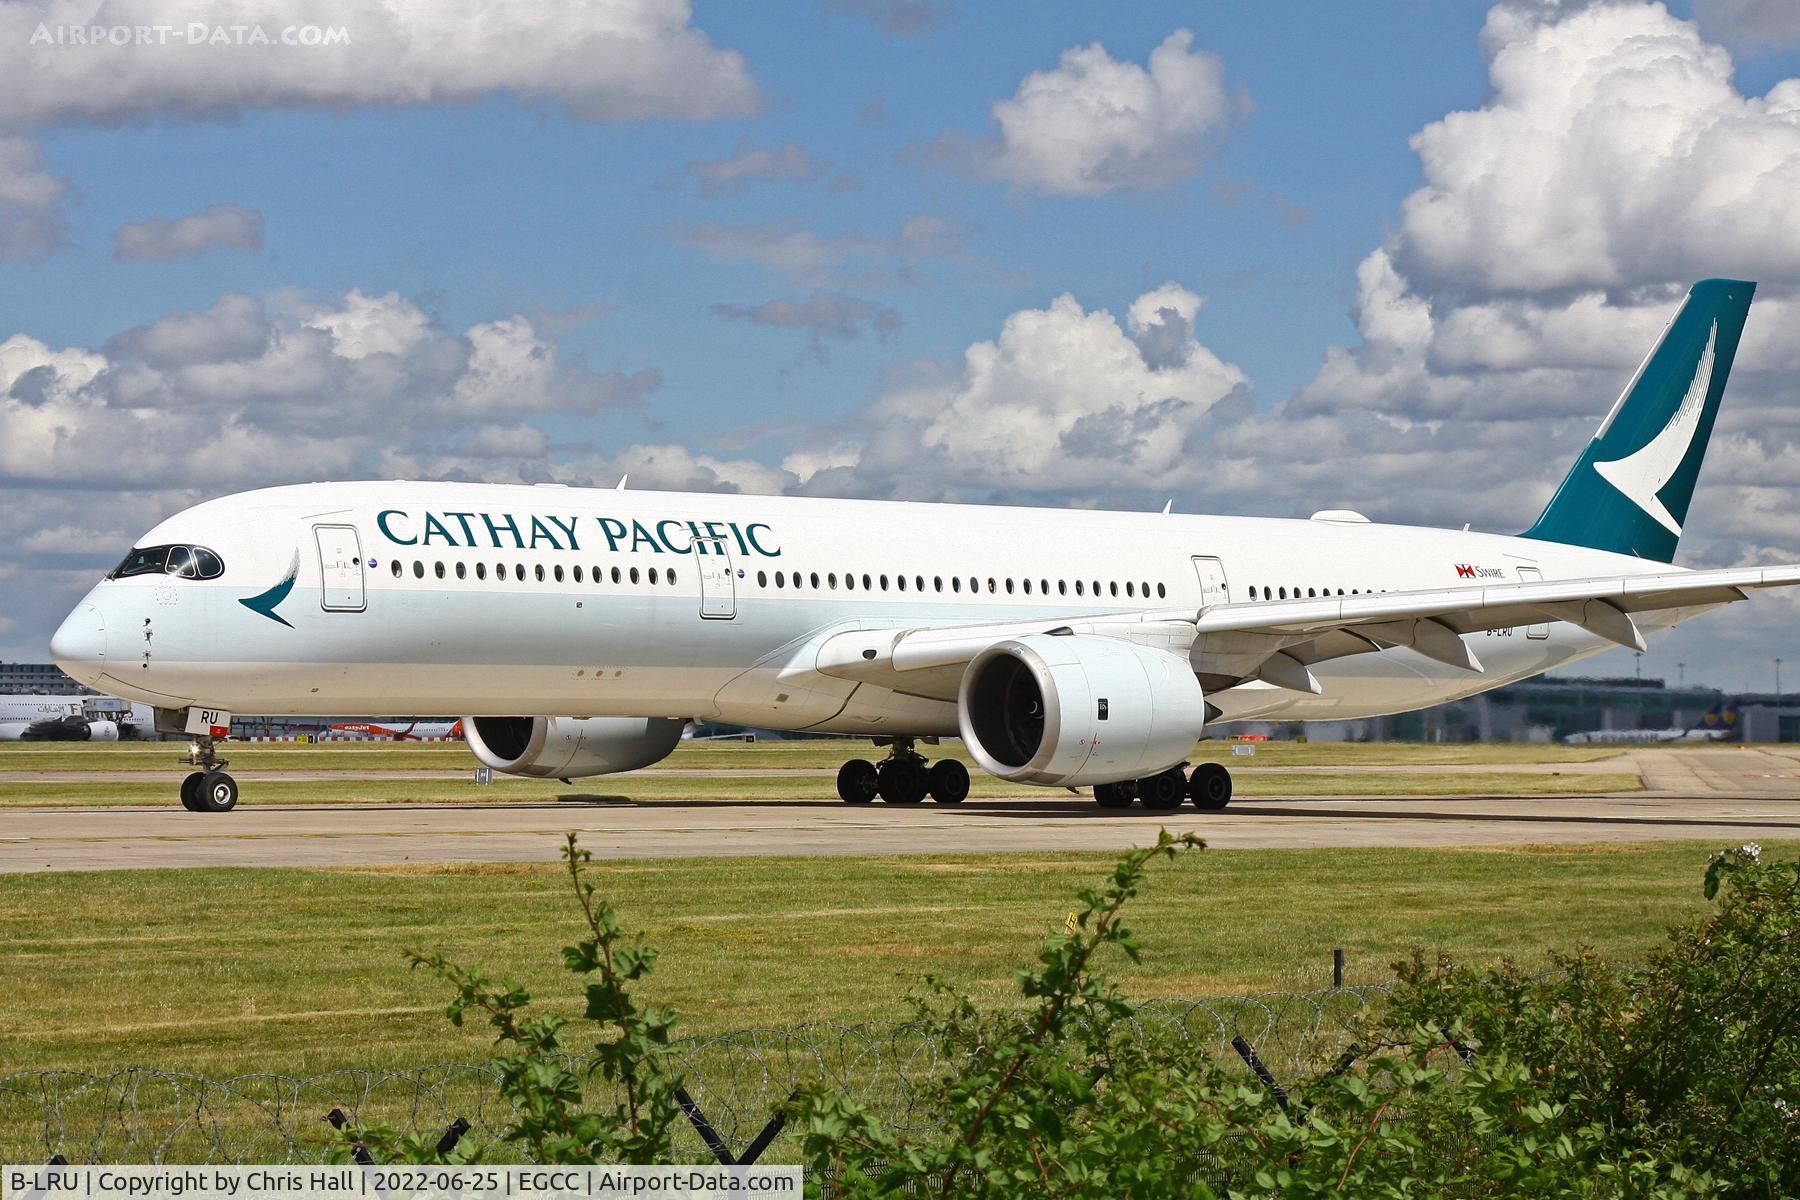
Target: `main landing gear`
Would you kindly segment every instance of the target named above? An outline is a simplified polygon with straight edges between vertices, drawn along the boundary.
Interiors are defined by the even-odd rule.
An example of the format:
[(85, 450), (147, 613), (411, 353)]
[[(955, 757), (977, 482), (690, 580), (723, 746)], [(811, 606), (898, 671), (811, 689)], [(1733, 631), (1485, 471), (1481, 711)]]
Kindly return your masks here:
[(200, 768), (187, 776), (181, 784), (180, 795), (183, 807), (192, 812), (228, 812), (238, 803), (238, 787), (234, 779), (223, 770), (229, 763), (215, 754), (215, 738), (203, 735), (196, 738), (185, 758), (177, 761)]
[(1135, 800), (1151, 811), (1168, 811), (1178, 808), (1184, 799), (1190, 799), (1198, 809), (1213, 811), (1225, 809), (1231, 799), (1233, 788), (1230, 770), (1218, 763), (1201, 763), (1189, 775), (1181, 764), (1148, 778), (1096, 785), (1093, 790), (1095, 800), (1101, 808), (1118, 810), (1130, 808)]
[(929, 762), (914, 749), (914, 739), (910, 737), (892, 738), (890, 755), (877, 764), (857, 758), (844, 763), (837, 775), (837, 792), (844, 802), (854, 804), (869, 803), (878, 795), (889, 804), (914, 804), (922, 802), (928, 795), (939, 804), (958, 804), (967, 797), (970, 785), (968, 771), (961, 762), (951, 758)]

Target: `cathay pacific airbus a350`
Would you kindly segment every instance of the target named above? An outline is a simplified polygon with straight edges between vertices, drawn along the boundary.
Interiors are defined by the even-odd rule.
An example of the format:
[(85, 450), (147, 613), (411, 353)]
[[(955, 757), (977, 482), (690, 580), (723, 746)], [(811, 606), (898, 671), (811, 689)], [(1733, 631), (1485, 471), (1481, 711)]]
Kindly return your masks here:
[(347, 715), (461, 714), (472, 751), (497, 771), (560, 779), (640, 768), (669, 754), (688, 718), (870, 737), (890, 749), (883, 762), (848, 761), (837, 782), (845, 802), (960, 802), (969, 774), (951, 758), (928, 763), (915, 743), (960, 734), (979, 766), (1004, 779), (1055, 787), (1090, 787), (1102, 807), (1224, 807), (1231, 777), (1219, 764), (1185, 765), (1207, 726), (1246, 718), (1335, 719), (1414, 710), (1525, 678), (1678, 624), (1757, 588), (1800, 582), (1800, 566), (1687, 571), (1671, 564), (1755, 285), (1711, 279), (1696, 284), (1537, 522), (1519, 537), (1386, 525), (1337, 509), (1296, 520), (428, 482), (321, 483), (248, 492), (204, 503), (160, 523), (76, 607), (52, 639), (53, 659), (82, 683), (157, 706), (159, 728), (195, 734), (182, 800), (194, 811), (228, 811), (239, 793), (216, 753), (233, 713)]

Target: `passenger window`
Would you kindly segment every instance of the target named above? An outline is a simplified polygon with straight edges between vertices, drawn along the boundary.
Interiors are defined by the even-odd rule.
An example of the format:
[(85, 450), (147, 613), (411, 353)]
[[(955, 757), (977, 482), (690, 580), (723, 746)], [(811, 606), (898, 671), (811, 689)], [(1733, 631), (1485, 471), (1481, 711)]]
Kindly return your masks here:
[(422, 579), (424, 576), (424, 567), (422, 561), (415, 560), (413, 564), (413, 571), (414, 577)]
[(897, 590), (903, 592), (907, 590), (907, 582), (904, 575), (896, 575), (895, 580)]
[(767, 587), (767, 576), (765, 571), (759, 570), (757, 574), (758, 587)]
[(526, 579), (526, 567), (522, 564), (515, 564), (514, 572), (515, 578), (518, 582), (524, 582)]
[(1166, 593), (1165, 585), (1161, 583), (1157, 583), (1157, 594), (1159, 598), (1165, 597)]
[(934, 577), (934, 590), (941, 593), (943, 589), (943, 582), (942, 577)]
[(922, 593), (925, 589), (924, 581), (922, 575), (915, 577), (916, 590)]
[(997, 589), (995, 577), (989, 577), (987, 584), (987, 589), (990, 594), (997, 594)]
[(446, 575), (446, 571), (444, 563), (441, 560), (434, 563), (434, 574), (439, 579), (443, 579)]
[(784, 588), (784, 576), (782, 571), (775, 572), (775, 586), (779, 589)]
[(1127, 581), (1126, 588), (1127, 596), (1131, 597), (1135, 596), (1135, 589), (1134, 585), (1131, 581)]
[(864, 573), (861, 578), (864, 590), (872, 590), (872, 582), (870, 574)]
[(1059, 595), (1066, 595), (1068, 590), (1067, 584), (1067, 580), (1059, 580), (1057, 587)]
[(1032, 581), (1027, 578), (1022, 581), (1023, 593), (1027, 595), (1032, 594)]
[(610, 574), (611, 582), (615, 584), (620, 583), (622, 578), (621, 569), (615, 565), (611, 570)]
[(455, 565), (455, 571), (456, 575), (459, 580), (466, 579), (466, 566), (463, 562), (459, 561)]
[(658, 582), (658, 569), (654, 567), (648, 568), (647, 578), (649, 583), (653, 585)]
[(837, 586), (837, 577), (835, 573), (828, 573), (827, 579), (828, 585), (831, 589), (835, 590)]
[(401, 577), (403, 568), (400, 560), (396, 559), (391, 562), (392, 575), (396, 578)]
[(820, 584), (819, 576), (817, 572), (811, 572), (809, 578), (810, 586), (815, 590), (819, 588)]
[(1077, 580), (1075, 583), (1075, 592), (1078, 597), (1084, 595), (1084, 586), (1083, 581)]
[(951, 580), (952, 591), (958, 593), (961, 591), (961, 578), (953, 576)]
[(475, 572), (477, 580), (485, 580), (487, 576), (486, 564), (483, 562), (477, 562), (475, 568)]
[(633, 585), (640, 583), (640, 573), (638, 567), (631, 567), (629, 574), (630, 581)]
[(1119, 587), (1117, 581), (1114, 581), (1109, 584), (1110, 595), (1116, 598), (1119, 593)]

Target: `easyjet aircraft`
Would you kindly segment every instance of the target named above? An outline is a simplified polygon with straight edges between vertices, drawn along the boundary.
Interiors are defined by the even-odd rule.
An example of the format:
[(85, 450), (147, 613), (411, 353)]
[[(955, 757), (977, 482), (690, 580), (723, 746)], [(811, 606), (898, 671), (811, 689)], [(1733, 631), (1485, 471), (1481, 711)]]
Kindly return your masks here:
[(183, 801), (197, 810), (231, 809), (239, 792), (216, 752), (232, 713), (370, 715), (462, 713), (471, 750), (498, 771), (561, 779), (641, 768), (671, 752), (687, 718), (867, 736), (890, 748), (884, 760), (845, 762), (837, 782), (845, 802), (961, 802), (968, 773), (951, 758), (928, 763), (915, 743), (960, 734), (980, 767), (1004, 779), (1054, 787), (1090, 787), (1103, 807), (1225, 806), (1232, 781), (1219, 764), (1185, 765), (1206, 727), (1245, 718), (1338, 719), (1417, 709), (1510, 683), (1670, 627), (1762, 587), (1800, 582), (1798, 566), (1689, 571), (1670, 565), (1755, 285), (1711, 279), (1696, 284), (1535, 525), (1519, 536), (1386, 525), (1337, 509), (1298, 520), (426, 482), (325, 483), (273, 488), (208, 501), (160, 523), (66, 618), (50, 648), (64, 671), (100, 689), (157, 705), (159, 727), (196, 734)]

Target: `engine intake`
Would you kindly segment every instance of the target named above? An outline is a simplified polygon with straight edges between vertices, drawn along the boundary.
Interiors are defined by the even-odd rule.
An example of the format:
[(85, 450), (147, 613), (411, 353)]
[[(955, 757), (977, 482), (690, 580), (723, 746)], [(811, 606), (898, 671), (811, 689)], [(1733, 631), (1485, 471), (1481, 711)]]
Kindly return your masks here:
[(1076, 786), (1147, 777), (1185, 760), (1207, 722), (1203, 690), (1186, 659), (1168, 652), (1108, 638), (1037, 634), (999, 642), (976, 655), (964, 673), (958, 695), (958, 723), (963, 739), (982, 768), (1003, 779), (1052, 786)]
[(666, 757), (678, 743), (685, 722), (668, 718), (472, 717), (463, 721), (467, 744), (481, 763), (504, 773), (541, 778), (569, 778), (616, 773), (650, 765)]

